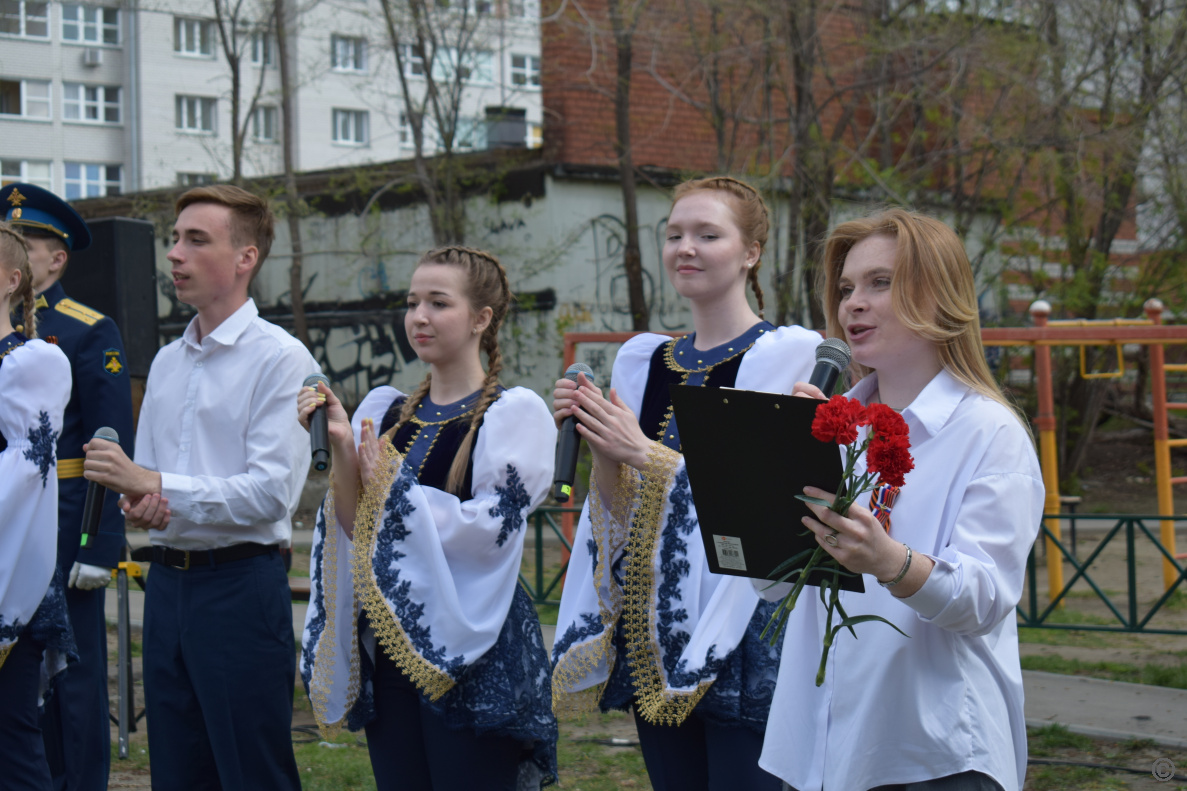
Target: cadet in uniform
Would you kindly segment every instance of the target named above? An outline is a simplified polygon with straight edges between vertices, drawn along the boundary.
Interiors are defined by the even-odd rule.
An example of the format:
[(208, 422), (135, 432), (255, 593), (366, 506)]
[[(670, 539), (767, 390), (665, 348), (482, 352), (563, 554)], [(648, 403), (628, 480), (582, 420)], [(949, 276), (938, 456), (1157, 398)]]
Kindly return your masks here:
[(105, 589), (124, 545), (124, 519), (114, 494), (106, 496), (98, 535), (79, 547), (87, 483), (83, 476), (84, 446), (101, 426), (115, 428), (127, 453), (133, 449), (133, 422), (130, 384), (120, 332), (112, 319), (66, 296), (60, 281), (72, 252), (87, 248), (92, 238), (84, 221), (69, 205), (50, 192), (31, 184), (15, 183), (0, 189), (0, 204), (7, 212), (7, 220), (21, 231), (30, 245), (29, 256), (37, 299), (38, 335), (54, 340), (70, 361), (73, 387), (57, 448), (59, 489), (59, 526), (57, 563), (67, 581), (67, 604), (81, 660), (60, 678), (41, 723), (56, 790), (83, 791), (106, 788), (110, 757), (110, 735), (106, 652)]

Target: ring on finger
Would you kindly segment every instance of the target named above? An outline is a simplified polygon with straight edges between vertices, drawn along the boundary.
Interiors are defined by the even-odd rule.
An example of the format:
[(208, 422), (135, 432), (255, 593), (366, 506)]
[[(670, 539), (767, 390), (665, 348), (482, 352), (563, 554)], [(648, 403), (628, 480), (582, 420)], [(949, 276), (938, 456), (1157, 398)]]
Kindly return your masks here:
[(838, 547), (838, 541), (837, 537), (838, 533), (835, 529), (834, 531), (822, 539), (832, 547)]

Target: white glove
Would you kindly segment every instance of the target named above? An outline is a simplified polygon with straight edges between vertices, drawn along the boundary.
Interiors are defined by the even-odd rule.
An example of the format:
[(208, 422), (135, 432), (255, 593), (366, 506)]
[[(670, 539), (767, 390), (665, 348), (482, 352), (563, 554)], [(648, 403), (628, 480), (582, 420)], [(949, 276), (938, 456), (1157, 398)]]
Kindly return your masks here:
[(69, 587), (85, 590), (91, 590), (105, 586), (111, 580), (111, 569), (95, 566), (75, 561), (69, 575)]

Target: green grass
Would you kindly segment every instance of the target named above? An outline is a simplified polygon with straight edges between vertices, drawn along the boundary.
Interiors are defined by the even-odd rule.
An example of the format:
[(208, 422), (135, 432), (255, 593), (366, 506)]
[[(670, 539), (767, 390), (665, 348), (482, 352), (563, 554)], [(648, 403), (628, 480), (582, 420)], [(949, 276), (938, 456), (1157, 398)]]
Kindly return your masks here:
[(1089, 750), (1095, 744), (1090, 737), (1069, 731), (1065, 726), (1058, 724), (1054, 724), (1040, 728), (1027, 728), (1031, 754), (1037, 757), (1053, 755), (1054, 751), (1063, 748), (1082, 750)]
[(1074, 766), (1033, 766), (1028, 773), (1028, 778), (1034, 791), (1064, 791), (1072, 789), (1079, 791), (1125, 791), (1129, 786), (1119, 780), (1107, 778), (1103, 770)]
[(1187, 665), (1172, 666), (1147, 664), (1141, 666), (1117, 662), (1091, 662), (1055, 656), (1033, 656), (1021, 658), (1022, 669), (1070, 675), (1084, 676), (1101, 679), (1182, 689), (1187, 689)]
[(371, 791), (376, 788), (367, 748), (359, 745), (353, 733), (342, 733), (333, 742), (344, 746), (333, 748), (322, 746), (320, 740), (302, 744), (294, 744), (294, 752), (303, 787), (307, 791)]

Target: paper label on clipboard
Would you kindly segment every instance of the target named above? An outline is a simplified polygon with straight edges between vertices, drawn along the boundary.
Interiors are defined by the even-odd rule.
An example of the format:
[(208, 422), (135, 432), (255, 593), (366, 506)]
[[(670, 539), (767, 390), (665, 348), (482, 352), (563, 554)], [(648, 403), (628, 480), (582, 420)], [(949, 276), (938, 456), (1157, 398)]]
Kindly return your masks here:
[(747, 570), (743, 552), (741, 539), (737, 537), (717, 535), (713, 534), (713, 540), (719, 566), (734, 570), (743, 571)]

